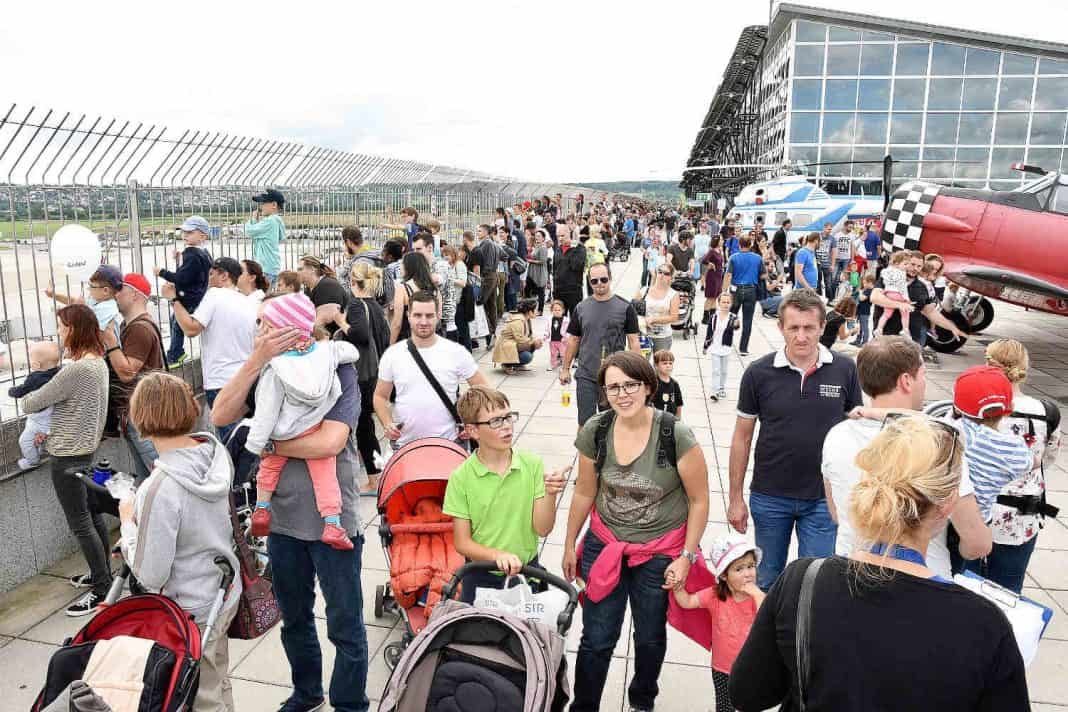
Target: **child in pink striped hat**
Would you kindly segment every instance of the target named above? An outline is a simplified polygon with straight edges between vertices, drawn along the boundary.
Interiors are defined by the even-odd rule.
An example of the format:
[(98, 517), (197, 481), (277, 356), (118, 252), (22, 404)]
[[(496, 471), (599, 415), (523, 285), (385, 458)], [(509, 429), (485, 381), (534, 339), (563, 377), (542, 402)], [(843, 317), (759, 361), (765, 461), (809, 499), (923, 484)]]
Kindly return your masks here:
[[(314, 341), (316, 309), (310, 299), (302, 293), (289, 293), (263, 301), (260, 324), (261, 334), (276, 328), (293, 327), (298, 328), (304, 337), (296, 349), (275, 357), (262, 369), (256, 391), (256, 407), (245, 448), (261, 457), (257, 481), (257, 505), (253, 513), (251, 531), (254, 536), (266, 536), (270, 530), (272, 497), (288, 458), (273, 453), (273, 441), (299, 438), (313, 433), (320, 428), (324, 418), (341, 395), (341, 385), (336, 374), (339, 363), (355, 363), (358, 357), (357, 349), (347, 341)], [(341, 497), (336, 470), (336, 457), (306, 459), (317, 508), (325, 522), (321, 540), (338, 550), (351, 550), (354, 546), (340, 523)]]

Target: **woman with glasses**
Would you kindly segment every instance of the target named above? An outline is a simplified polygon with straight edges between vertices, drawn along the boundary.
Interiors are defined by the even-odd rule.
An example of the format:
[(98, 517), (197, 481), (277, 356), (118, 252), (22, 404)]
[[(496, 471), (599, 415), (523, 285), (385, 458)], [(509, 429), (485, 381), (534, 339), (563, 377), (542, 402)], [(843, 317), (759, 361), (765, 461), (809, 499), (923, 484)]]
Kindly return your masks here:
[[(853, 491), (848, 513), (861, 545), (848, 557), (836, 556), (821, 560), (801, 559), (787, 567), (769, 594), (732, 669), (730, 691), (733, 704), (740, 710), (761, 710), (783, 704), (784, 709), (798, 709), (802, 699), (810, 709), (859, 710), (885, 709), (932, 710), (1028, 710), (1028, 694), (1023, 662), (1008, 620), (991, 602), (935, 574), (926, 563), (928, 544), (944, 527), (957, 502), (963, 445), (953, 427), (917, 414), (888, 418), (879, 434), (855, 458), (864, 475)], [(795, 644), (802, 585), (809, 567), (817, 565), (808, 605), (803, 609), (809, 618), (804, 647), (798, 651)], [(797, 659), (806, 659), (806, 675), (799, 677)]]
[(508, 375), (514, 375), (533, 360), (534, 352), (542, 346), (542, 339), (533, 337), (532, 322), (537, 303), (533, 298), (520, 301), (515, 312), (508, 313), (494, 348), (492, 358), (493, 362), (502, 366)]
[[(670, 591), (683, 587), (693, 565), (708, 516), (707, 465), (690, 427), (650, 405), (659, 381), (654, 368), (637, 352), (617, 352), (605, 358), (597, 377), (598, 386), (611, 409), (588, 420), (575, 441), (579, 454), (579, 472), (569, 513), (562, 566), (566, 579), (580, 578), (587, 583), (582, 635), (577, 658), (572, 712), (598, 710), (609, 667), (629, 600), (634, 628), (635, 673), (628, 690), (630, 708), (652, 711), (658, 691), (657, 681), (666, 650), (666, 625)], [(589, 530), (576, 549), (577, 537), (589, 518)]]
[(673, 336), (671, 325), (679, 320), (680, 294), (671, 287), (674, 271), (670, 261), (659, 264), (654, 273), (655, 281), (635, 295), (635, 300), (643, 300), (645, 304), (645, 319), (646, 333), (652, 341), (653, 346), (652, 353), (663, 350), (671, 351)]

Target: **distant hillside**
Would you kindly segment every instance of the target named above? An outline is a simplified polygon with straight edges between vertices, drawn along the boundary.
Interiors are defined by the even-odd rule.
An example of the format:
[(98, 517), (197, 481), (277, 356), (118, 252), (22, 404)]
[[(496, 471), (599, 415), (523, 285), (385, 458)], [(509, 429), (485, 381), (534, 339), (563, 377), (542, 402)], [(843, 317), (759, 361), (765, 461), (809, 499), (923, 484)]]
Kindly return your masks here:
[(675, 200), (683, 196), (677, 181), (625, 181), (603, 182), (590, 182), (580, 181), (575, 184), (608, 192), (614, 192), (640, 194), (652, 199), (669, 200)]

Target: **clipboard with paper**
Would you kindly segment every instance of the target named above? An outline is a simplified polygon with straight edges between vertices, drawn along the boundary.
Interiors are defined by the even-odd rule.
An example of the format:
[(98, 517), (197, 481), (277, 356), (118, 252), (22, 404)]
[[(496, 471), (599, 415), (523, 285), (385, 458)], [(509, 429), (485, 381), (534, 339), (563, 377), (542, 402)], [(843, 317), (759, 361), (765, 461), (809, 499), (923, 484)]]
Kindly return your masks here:
[(1025, 666), (1029, 666), (1037, 652), (1039, 642), (1054, 613), (1052, 609), (1024, 596), (1019, 595), (970, 571), (966, 571), (954, 576), (954, 582), (994, 603), (1003, 611), (1012, 626)]

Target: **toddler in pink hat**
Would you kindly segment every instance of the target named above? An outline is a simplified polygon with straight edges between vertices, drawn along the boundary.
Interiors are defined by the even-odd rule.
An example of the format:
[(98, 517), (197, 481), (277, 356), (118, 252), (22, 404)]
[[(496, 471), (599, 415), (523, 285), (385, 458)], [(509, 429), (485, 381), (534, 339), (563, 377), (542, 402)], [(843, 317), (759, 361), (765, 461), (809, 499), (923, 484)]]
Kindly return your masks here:
[[(270, 533), (271, 501), (288, 458), (274, 453), (273, 441), (304, 437), (318, 430), (327, 414), (341, 395), (341, 385), (336, 374), (339, 364), (356, 362), (359, 353), (352, 344), (342, 341), (315, 341), (313, 337), (316, 312), (312, 301), (302, 293), (290, 293), (264, 301), (261, 316), (261, 334), (277, 328), (293, 327), (299, 330), (303, 338), (295, 350), (276, 356), (262, 369), (256, 391), (256, 407), (245, 448), (261, 457), (257, 481), (257, 505), (252, 517), (251, 533), (256, 536), (265, 536)], [(325, 522), (321, 541), (339, 550), (352, 550), (354, 545), (340, 523), (341, 497), (336, 471), (336, 456), (306, 460), (318, 510)]]

